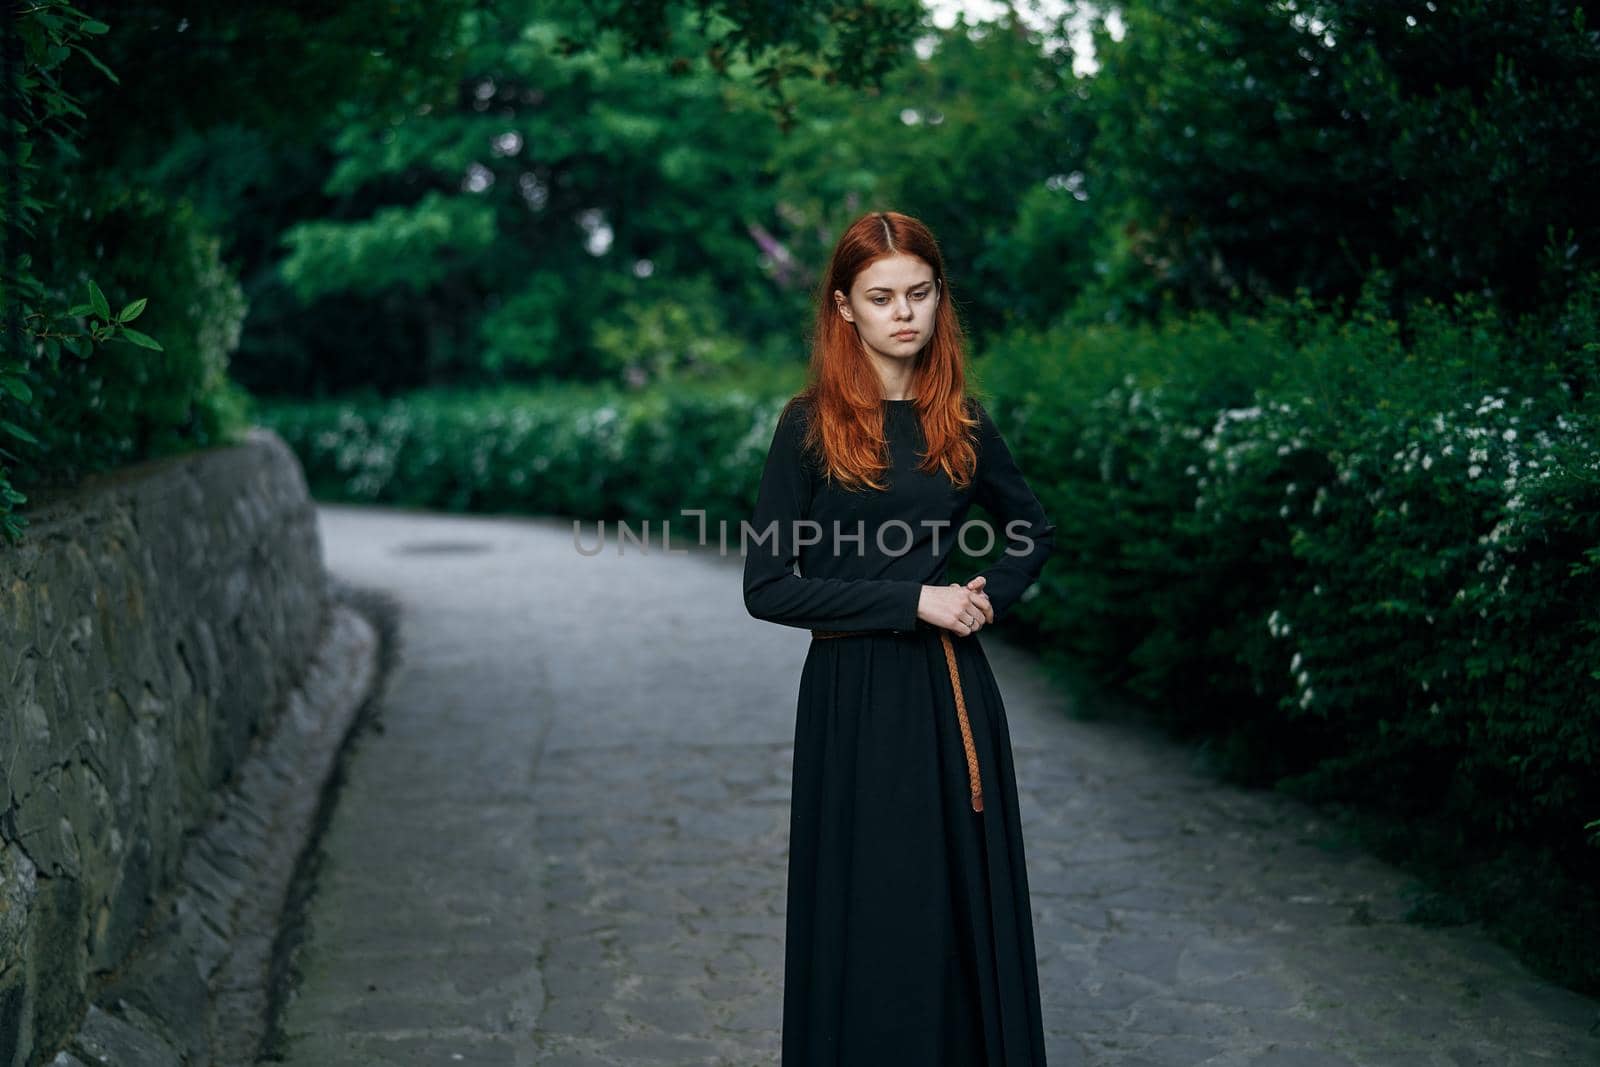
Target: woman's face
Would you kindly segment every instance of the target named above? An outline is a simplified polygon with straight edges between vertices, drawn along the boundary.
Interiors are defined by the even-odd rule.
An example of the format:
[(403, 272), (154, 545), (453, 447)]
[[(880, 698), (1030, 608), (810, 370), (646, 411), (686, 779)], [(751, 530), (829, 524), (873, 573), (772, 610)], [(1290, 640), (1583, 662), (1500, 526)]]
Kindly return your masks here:
[(913, 358), (927, 343), (931, 337), (939, 294), (932, 267), (920, 257), (897, 253), (877, 260), (858, 273), (847, 296), (839, 290), (834, 291), (835, 302), (841, 315), (855, 326), (868, 351), (882, 358), (894, 360)]

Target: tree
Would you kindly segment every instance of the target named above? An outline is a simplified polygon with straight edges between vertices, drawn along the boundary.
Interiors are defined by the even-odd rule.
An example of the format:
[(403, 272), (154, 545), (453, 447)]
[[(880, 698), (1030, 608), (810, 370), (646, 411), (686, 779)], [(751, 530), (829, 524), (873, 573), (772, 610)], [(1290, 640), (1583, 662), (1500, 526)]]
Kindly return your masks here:
[(1011, 325), (1046, 322), (1071, 302), (1092, 273), (1092, 241), (1100, 226), (1097, 205), (1082, 182), (1095, 131), (1093, 117), (1086, 107), (1087, 84), (1071, 71), (1069, 51), (1046, 49), (1046, 33), (1030, 30), (1010, 12), (976, 26), (963, 20), (944, 32), (927, 26), (918, 41), (918, 59), (891, 71), (880, 88), (855, 93), (826, 85), (806, 86), (796, 94), (800, 122), (777, 146), (769, 167), (775, 176), (776, 233), (799, 262), (821, 264), (838, 232), (860, 211), (893, 208), (922, 218), (939, 237), (959, 309), (977, 341)]
[(1374, 266), (1391, 271), (1398, 303), (1472, 289), (1513, 312), (1561, 304), (1579, 273), (1600, 263), (1600, 205), (1585, 192), (1588, 176), (1600, 168), (1600, 47), (1584, 3), (1474, 0), (1416, 6), (1369, 0), (1132, 0), (1119, 9), (1127, 32), (1115, 41), (1101, 20), (1094, 42), (1102, 65), (1092, 92), (1100, 129), (1089, 181), (1114, 201), (1105, 243), (1110, 270), (1101, 295), (1110, 308), (1151, 315), (1167, 294), (1181, 307), (1217, 306), (1305, 289), (1315, 298), (1352, 297)]

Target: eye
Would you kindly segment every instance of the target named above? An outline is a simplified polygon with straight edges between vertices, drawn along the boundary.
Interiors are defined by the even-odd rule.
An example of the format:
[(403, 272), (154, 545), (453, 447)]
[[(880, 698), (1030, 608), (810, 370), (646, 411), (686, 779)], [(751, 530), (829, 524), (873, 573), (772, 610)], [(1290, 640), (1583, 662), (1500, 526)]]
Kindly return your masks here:
[[(926, 299), (931, 293), (932, 289), (926, 289), (912, 294), (913, 298), (919, 301)], [(872, 303), (881, 307), (888, 302), (889, 298), (880, 296), (875, 296), (870, 298)]]

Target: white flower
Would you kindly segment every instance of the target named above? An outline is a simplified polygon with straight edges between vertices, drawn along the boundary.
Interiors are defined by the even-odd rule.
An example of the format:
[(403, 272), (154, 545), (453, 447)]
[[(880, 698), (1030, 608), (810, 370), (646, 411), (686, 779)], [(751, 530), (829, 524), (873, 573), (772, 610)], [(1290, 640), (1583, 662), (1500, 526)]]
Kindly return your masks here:
[(1290, 672), (1293, 673), (1299, 670), (1302, 660), (1302, 654), (1297, 651), (1292, 658), (1290, 666)]
[(1482, 472), (1482, 467), (1474, 463), (1468, 470), (1469, 478), (1476, 478), (1480, 476)]
[(1421, 465), (1424, 470), (1430, 469), (1433, 461), (1430, 455), (1424, 455), (1421, 462)]
[(1516, 436), (1516, 431), (1508, 427), (1501, 436), (1505, 441), (1510, 442), (1515, 440)]

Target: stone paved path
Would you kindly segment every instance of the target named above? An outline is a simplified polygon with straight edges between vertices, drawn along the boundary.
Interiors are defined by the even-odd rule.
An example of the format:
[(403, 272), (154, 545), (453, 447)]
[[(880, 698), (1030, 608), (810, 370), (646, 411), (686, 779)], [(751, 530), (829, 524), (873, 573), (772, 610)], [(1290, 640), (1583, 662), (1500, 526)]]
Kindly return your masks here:
[[(387, 589), (403, 604), (402, 651), (376, 731), (360, 735), (324, 844), (325, 857), (297, 962), (305, 977), (283, 1018), (294, 1067), (382, 1064), (777, 1065), (790, 741), (805, 632), (750, 620), (739, 597), (739, 559), (705, 551), (578, 555), (570, 524), (328, 507), (321, 512), (330, 567), (347, 581)], [(1184, 749), (1118, 722), (1080, 721), (998, 629), (984, 635), (1008, 708), (1018, 765), (1051, 1067), (1446, 1067), (1600, 1063), (1599, 1004), (1539, 982), (1471, 927), (1430, 931), (1401, 923), (1407, 879), (1376, 860), (1324, 848), (1315, 814), (1281, 798), (1219, 786), (1192, 772)]]

